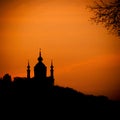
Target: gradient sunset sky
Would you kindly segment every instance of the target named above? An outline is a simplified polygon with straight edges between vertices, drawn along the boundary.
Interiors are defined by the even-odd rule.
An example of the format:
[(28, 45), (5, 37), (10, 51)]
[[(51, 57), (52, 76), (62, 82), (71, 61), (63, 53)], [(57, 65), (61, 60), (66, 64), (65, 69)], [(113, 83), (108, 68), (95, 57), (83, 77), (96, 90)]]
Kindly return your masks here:
[(89, 20), (92, 14), (87, 8), (87, 6), (92, 4), (94, 0), (0, 0), (0, 77), (3, 77), (4, 73), (9, 73), (13, 78), (17, 76), (26, 77), (26, 68), (28, 60), (29, 60), (31, 67), (31, 77), (33, 77), (33, 73), (34, 67), (37, 62), (37, 60), (39, 53), (39, 48), (42, 48), (42, 53), (43, 61), (47, 66), (47, 74), (49, 77), (50, 63), (52, 58), (54, 64), (55, 78), (55, 85), (70, 87), (86, 94), (100, 95), (104, 95), (111, 99), (120, 100), (120, 39), (114, 35), (110, 34), (102, 25), (96, 25)]

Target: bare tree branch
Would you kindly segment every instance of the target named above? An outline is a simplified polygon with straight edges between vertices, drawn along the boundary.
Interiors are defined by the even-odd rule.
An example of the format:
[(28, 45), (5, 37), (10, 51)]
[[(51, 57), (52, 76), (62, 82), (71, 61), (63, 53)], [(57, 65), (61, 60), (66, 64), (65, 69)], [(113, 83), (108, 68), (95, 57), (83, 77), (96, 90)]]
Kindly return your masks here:
[(93, 11), (94, 15), (95, 16), (91, 18), (94, 22), (98, 24), (101, 23), (111, 32), (115, 33), (116, 34), (120, 37), (120, 0), (114, 0), (110, 2), (107, 3), (102, 0), (97, 1), (99, 2), (94, 2), (94, 5), (93, 6), (89, 6), (89, 8)]

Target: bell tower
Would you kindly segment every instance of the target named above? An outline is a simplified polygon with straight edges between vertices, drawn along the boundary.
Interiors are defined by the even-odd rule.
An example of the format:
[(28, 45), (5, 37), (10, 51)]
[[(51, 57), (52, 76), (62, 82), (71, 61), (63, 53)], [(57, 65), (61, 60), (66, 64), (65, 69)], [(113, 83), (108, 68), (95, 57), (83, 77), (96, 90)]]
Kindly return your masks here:
[(54, 70), (53, 61), (51, 61), (50, 71), (50, 75), (52, 87), (54, 84)]
[(54, 70), (53, 61), (51, 61), (50, 72), (50, 76), (53, 80), (54, 78)]

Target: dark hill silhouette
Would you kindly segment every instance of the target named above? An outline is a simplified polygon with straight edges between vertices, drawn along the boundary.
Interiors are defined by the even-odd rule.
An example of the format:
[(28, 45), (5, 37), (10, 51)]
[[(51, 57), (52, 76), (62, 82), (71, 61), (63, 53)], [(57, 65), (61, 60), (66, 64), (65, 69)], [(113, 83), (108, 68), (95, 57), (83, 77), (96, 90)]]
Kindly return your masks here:
[[(5, 104), (10, 105), (11, 103), (10, 101), (12, 101), (12, 105), (14, 104), (17, 105), (17, 109), (22, 107), (22, 111), (27, 110), (25, 111), (32, 110), (33, 112), (33, 108), (36, 111), (43, 111), (38, 113), (42, 116), (45, 114), (47, 115), (49, 112), (51, 116), (54, 113), (61, 115), (60, 116), (66, 115), (64, 116), (72, 117), (76, 117), (80, 119), (82, 117), (87, 118), (89, 115), (89, 119), (102, 119), (106, 118), (107, 120), (111, 118), (112, 116), (115, 120), (116, 117), (119, 117), (120, 107), (120, 102), (109, 100), (107, 97), (103, 96), (86, 95), (71, 88), (67, 87), (66, 88), (58, 86), (43, 86), (39, 80), (27, 80), (26, 78), (22, 79), (18, 78), (19, 79), (13, 82), (12, 82), (8, 80), (0, 80), (0, 100), (5, 102)], [(97, 115), (99, 118), (94, 117)], [(4, 101), (8, 100), (7, 101), (7, 102)], [(11, 77), (6, 77), (9, 78)], [(36, 105), (36, 109), (35, 107)]]

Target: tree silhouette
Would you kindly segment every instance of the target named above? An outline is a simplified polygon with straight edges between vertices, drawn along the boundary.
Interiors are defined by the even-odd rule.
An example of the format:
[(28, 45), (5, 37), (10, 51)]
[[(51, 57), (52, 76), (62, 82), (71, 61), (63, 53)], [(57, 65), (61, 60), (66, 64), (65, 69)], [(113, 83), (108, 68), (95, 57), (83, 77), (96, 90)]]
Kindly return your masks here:
[(93, 11), (94, 15), (91, 19), (96, 23), (99, 24), (97, 23), (102, 23), (107, 29), (108, 30), (112, 33), (116, 34), (119, 38), (120, 36), (120, 0), (112, 0), (109, 2), (105, 2), (104, 0), (100, 0), (96, 2), (97, 1), (95, 1), (93, 6), (89, 6), (89, 8)]
[(3, 80), (7, 82), (11, 82), (11, 77), (8, 73), (3, 76)]

